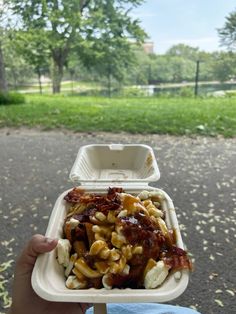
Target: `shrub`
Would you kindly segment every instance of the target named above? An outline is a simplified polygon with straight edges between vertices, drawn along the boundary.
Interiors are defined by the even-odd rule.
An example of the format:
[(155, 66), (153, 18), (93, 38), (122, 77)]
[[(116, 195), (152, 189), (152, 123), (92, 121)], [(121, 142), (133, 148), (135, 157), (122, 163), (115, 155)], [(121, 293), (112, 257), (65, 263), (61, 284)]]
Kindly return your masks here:
[(227, 97), (236, 97), (236, 90), (230, 90), (225, 92)]
[(0, 92), (0, 105), (5, 104), (8, 102), (8, 94), (7, 94)]
[(18, 93), (11, 93), (13, 92), (8, 93), (4, 93), (0, 92), (0, 105), (8, 105), (21, 104), (25, 102), (25, 99), (23, 95)]
[(125, 88), (121, 91), (121, 95), (124, 97), (140, 97), (147, 96), (147, 92), (143, 89), (138, 87), (127, 87), (129, 88)]
[(179, 96), (183, 97), (187, 97), (187, 98), (195, 96), (194, 95), (193, 89), (194, 88), (190, 87), (184, 86), (186, 87), (182, 87), (179, 92)]

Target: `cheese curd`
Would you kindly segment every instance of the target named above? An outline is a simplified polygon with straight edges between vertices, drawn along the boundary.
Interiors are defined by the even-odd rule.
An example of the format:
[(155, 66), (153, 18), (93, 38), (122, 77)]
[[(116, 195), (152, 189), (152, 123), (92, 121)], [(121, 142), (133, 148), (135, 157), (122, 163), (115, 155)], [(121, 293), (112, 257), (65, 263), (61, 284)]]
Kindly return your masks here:
[(145, 277), (144, 282), (144, 287), (147, 289), (151, 289), (156, 288), (162, 284), (168, 275), (169, 271), (169, 267), (165, 265), (163, 261), (158, 261), (155, 266), (148, 271)]
[(70, 259), (70, 255), (71, 245), (69, 240), (67, 239), (59, 239), (58, 241), (57, 248), (57, 252), (58, 260), (59, 264), (61, 264), (65, 267), (67, 267), (69, 265)]

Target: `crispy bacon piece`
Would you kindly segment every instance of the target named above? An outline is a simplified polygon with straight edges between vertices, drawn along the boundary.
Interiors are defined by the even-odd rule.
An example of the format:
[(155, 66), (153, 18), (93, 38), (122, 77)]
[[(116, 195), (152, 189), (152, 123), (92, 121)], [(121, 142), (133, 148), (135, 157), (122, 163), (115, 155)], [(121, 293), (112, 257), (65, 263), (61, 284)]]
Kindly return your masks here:
[(112, 188), (109, 187), (107, 195), (109, 199), (110, 197), (113, 198), (114, 196), (114, 194), (121, 193), (125, 192), (124, 191), (123, 188), (114, 187)]
[(131, 288), (135, 289), (143, 287), (142, 286), (141, 274), (143, 273), (144, 267), (143, 265), (138, 265), (136, 266), (132, 266), (128, 275), (122, 274), (112, 274), (112, 275), (109, 281), (110, 285), (115, 288)]
[(121, 203), (118, 193), (124, 192), (122, 188), (109, 188), (108, 192), (106, 195), (96, 194), (92, 193), (88, 194), (82, 189), (78, 188), (75, 188), (69, 192), (68, 193), (64, 198), (68, 203), (73, 204), (79, 203), (81, 204), (85, 204), (86, 206), (86, 210), (80, 214), (79, 215), (75, 215), (75, 219), (77, 219), (81, 221), (88, 221), (88, 217), (91, 215), (95, 215), (93, 214), (97, 211), (102, 211), (106, 216), (108, 212), (110, 210), (115, 210), (119, 208)]
[(133, 216), (124, 217), (120, 219), (123, 228), (122, 232), (130, 244), (134, 245), (138, 245), (143, 247), (143, 254), (139, 255), (134, 255), (130, 262), (131, 265), (141, 265), (145, 266), (149, 258), (151, 258), (155, 260), (158, 259), (161, 247), (165, 241), (165, 238), (159, 229), (158, 231), (157, 228), (151, 219), (142, 213), (135, 213), (135, 215)]
[(82, 223), (86, 222), (90, 222), (89, 218), (90, 216), (94, 216), (95, 212), (96, 212), (96, 208), (95, 205), (92, 204), (92, 205), (88, 207), (80, 214), (75, 214), (74, 213), (73, 218), (78, 220)]
[(81, 202), (82, 203), (89, 203), (94, 202), (94, 203), (98, 202), (103, 199), (108, 199), (113, 201), (117, 199), (117, 193), (121, 193), (125, 191), (121, 188), (110, 188), (108, 189), (108, 193), (105, 195), (99, 195), (91, 193), (89, 194), (85, 193), (85, 190), (77, 187), (76, 187), (67, 193), (67, 194), (64, 198), (68, 203), (72, 203), (73, 204)]
[(80, 202), (80, 200), (81, 196), (86, 192), (82, 189), (78, 188), (75, 188), (73, 189), (67, 193), (67, 195), (63, 198), (69, 203), (74, 204)]
[(166, 265), (168, 265), (172, 270), (176, 270), (187, 269), (192, 270), (193, 266), (191, 261), (188, 256), (186, 251), (182, 249), (175, 246), (172, 247), (172, 248), (165, 252), (162, 252), (162, 259)]

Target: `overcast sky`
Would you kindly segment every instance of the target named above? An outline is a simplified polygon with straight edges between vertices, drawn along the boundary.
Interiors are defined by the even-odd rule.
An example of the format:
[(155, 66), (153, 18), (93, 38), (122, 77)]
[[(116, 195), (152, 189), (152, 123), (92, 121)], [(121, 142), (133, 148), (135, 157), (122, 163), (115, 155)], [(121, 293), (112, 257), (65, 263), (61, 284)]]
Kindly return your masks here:
[(176, 44), (180, 43), (184, 43), (194, 47), (198, 47), (202, 50), (211, 52), (212, 51), (222, 49), (219, 45), (219, 37), (217, 32), (217, 28), (222, 28), (225, 22), (225, 18), (228, 14), (236, 9), (236, 0), (146, 0), (145, 3), (134, 12), (134, 16), (140, 19), (143, 27), (150, 37), (150, 41), (154, 41), (154, 49), (156, 53), (165, 53), (167, 49)]

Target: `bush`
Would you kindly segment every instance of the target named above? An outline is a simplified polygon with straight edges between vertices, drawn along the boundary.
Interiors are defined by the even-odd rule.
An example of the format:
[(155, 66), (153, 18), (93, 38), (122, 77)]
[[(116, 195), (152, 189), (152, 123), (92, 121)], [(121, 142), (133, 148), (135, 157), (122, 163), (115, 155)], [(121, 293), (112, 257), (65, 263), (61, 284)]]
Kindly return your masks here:
[(4, 93), (0, 92), (0, 105), (8, 105), (21, 104), (25, 102), (25, 99), (23, 95), (18, 93)]
[(144, 89), (136, 87), (126, 87), (128, 88), (124, 88), (120, 93), (121, 93), (121, 96), (126, 97), (142, 97), (147, 96), (147, 92)]
[(190, 87), (184, 86), (186, 87), (182, 87), (179, 92), (179, 96), (183, 97), (187, 97), (187, 98), (195, 96), (194, 95), (193, 89), (194, 88)]
[(230, 90), (225, 92), (227, 97), (236, 97), (236, 90)]

